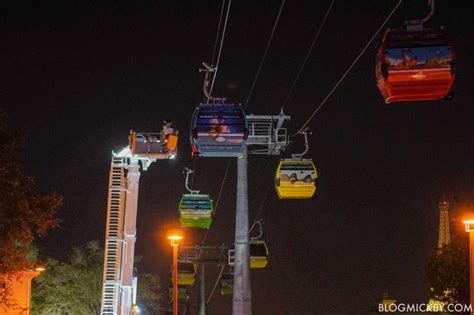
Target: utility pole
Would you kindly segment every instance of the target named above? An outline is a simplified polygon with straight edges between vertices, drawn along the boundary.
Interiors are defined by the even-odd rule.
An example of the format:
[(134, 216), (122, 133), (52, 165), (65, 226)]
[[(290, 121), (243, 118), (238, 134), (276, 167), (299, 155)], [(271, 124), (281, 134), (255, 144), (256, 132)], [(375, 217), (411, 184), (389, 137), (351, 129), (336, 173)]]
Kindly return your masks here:
[(199, 278), (199, 286), (200, 284), (199, 291), (199, 315), (205, 315), (206, 311), (206, 307), (205, 286), (205, 263), (203, 262), (199, 264)]
[(248, 206), (248, 191), (247, 168), (248, 164), (247, 155), (247, 148), (245, 147), (242, 153), (242, 156), (237, 159), (237, 189), (236, 212), (235, 239), (234, 277), (233, 306), (233, 315), (251, 315), (251, 293), (249, 251), (249, 229)]
[(248, 315), (252, 314), (251, 291), (250, 266), (249, 239), (248, 189), (247, 169), (248, 159), (247, 161), (248, 154), (257, 155), (279, 155), (289, 143), (289, 138), (283, 124), (291, 118), (282, 112), (278, 115), (247, 115), (248, 127), (249, 132), (244, 149), (240, 157), (237, 158), (237, 189), (236, 212), (235, 239), (235, 249), (232, 256), (229, 250), (229, 265), (232, 265), (234, 269), (233, 302), (232, 315)]
[[(469, 275), (470, 283), (470, 306), (474, 305), (474, 213), (470, 212), (466, 212), (464, 215), (464, 219), (463, 223), (465, 224), (465, 229), (469, 234), (469, 243), (470, 251), (469, 255), (470, 277)], [(471, 308), (470, 313), (472, 315), (474, 314), (474, 309)]]
[(178, 255), (178, 246), (173, 246), (173, 297), (173, 315), (178, 315), (178, 267), (178, 263), (177, 259)]
[[(291, 118), (281, 111), (279, 115), (245, 115), (244, 110), (233, 104), (225, 104), (225, 98), (212, 97), (208, 91), (209, 83), (209, 74), (216, 70), (203, 62), (204, 68), (199, 70), (205, 72), (203, 91), (208, 100), (207, 104), (201, 104), (195, 109), (192, 119), (193, 133), (191, 141), (193, 156), (198, 155), (204, 157), (237, 157), (237, 189), (236, 214), (234, 250), (229, 250), (228, 263), (234, 265), (233, 304), (233, 315), (251, 315), (250, 257), (249, 252), (249, 224), (248, 203), (247, 154), (279, 155), (289, 143), (289, 139), (286, 129), (282, 127), (284, 122)], [(223, 132), (219, 140), (213, 135), (219, 135), (213, 126), (215, 125), (211, 117), (234, 117), (232, 124), (238, 132)], [(227, 118), (225, 118), (225, 123), (219, 120), (219, 125), (225, 125)], [(257, 147), (248, 151), (248, 146)], [(232, 139), (225, 139), (230, 135)], [(207, 112), (203, 116), (202, 112)]]

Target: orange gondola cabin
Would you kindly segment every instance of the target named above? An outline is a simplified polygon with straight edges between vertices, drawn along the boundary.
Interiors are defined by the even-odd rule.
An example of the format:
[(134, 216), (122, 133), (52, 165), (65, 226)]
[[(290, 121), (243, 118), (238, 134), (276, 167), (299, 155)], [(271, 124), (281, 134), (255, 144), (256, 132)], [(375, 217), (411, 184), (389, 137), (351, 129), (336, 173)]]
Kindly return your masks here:
[(375, 71), (376, 73), (377, 85), (386, 103), (406, 101), (417, 101), (450, 99), (454, 96), (451, 91), (455, 75), (455, 54), (454, 47), (443, 28), (436, 30), (425, 29), (411, 30), (387, 30), (377, 55)]

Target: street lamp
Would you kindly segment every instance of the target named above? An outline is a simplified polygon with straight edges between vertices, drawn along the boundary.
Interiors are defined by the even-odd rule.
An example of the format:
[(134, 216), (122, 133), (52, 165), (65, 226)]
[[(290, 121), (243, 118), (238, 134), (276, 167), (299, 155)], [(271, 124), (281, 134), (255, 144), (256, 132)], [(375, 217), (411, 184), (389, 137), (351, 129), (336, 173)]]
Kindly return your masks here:
[[(470, 233), (469, 234), (470, 254), (469, 253), (470, 261), (470, 302), (471, 308), (474, 304), (474, 215), (472, 214), (471, 214), (469, 219), (462, 221), (465, 225), (466, 232)], [(474, 310), (471, 310), (471, 314), (474, 314)]]
[(178, 315), (178, 265), (177, 261), (178, 255), (178, 248), (182, 239), (183, 239), (182, 232), (180, 229), (173, 229), (168, 231), (168, 235), (167, 237), (170, 241), (171, 245), (173, 249), (173, 302), (173, 314)]

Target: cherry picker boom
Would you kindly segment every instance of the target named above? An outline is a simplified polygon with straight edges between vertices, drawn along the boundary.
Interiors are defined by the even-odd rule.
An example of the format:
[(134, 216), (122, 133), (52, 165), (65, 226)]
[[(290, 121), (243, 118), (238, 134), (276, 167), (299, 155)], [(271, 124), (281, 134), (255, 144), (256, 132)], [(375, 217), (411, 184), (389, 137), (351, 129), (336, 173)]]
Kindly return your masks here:
[(137, 287), (137, 278), (134, 272), (134, 253), (136, 237), (136, 224), (140, 170), (140, 163), (142, 171), (146, 171), (151, 164), (157, 160), (176, 158), (177, 150), (178, 132), (173, 129), (170, 121), (166, 121), (162, 131), (158, 133), (130, 132), (129, 145), (117, 153), (113, 152), (109, 177), (109, 185), (107, 205), (106, 233), (105, 246), (103, 280), (101, 303), (101, 315), (128, 315), (137, 313), (136, 299)]

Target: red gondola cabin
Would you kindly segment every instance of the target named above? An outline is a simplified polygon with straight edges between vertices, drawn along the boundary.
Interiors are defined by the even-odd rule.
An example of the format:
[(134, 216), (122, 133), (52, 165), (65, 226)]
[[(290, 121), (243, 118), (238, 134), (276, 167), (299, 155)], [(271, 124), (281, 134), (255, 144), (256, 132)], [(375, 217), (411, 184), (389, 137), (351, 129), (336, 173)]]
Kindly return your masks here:
[(377, 85), (386, 103), (406, 101), (416, 101), (450, 99), (454, 95), (451, 91), (455, 75), (455, 56), (454, 47), (447, 34), (443, 29), (437, 30), (421, 30), (417, 31), (395, 30), (387, 29), (377, 55), (375, 71), (376, 73)]

